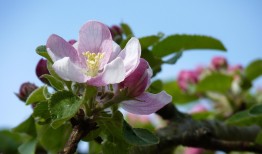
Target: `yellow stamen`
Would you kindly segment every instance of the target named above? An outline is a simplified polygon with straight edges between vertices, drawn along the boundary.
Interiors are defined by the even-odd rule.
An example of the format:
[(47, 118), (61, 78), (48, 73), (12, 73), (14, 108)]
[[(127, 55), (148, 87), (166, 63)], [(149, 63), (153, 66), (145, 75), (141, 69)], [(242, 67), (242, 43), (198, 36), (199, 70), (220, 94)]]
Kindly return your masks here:
[(82, 53), (84, 57), (85, 55), (86, 61), (86, 65), (88, 69), (86, 73), (89, 76), (93, 77), (97, 75), (99, 70), (100, 64), (100, 60), (104, 58), (104, 53), (92, 53), (89, 51)]

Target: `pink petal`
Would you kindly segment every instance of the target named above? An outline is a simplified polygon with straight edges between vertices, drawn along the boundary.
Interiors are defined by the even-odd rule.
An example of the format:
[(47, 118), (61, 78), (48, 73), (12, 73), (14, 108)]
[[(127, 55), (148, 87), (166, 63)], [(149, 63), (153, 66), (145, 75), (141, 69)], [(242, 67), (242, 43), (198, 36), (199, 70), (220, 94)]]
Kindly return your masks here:
[(69, 57), (65, 57), (61, 59), (54, 62), (53, 67), (56, 73), (63, 79), (67, 81), (74, 81), (80, 83), (84, 83), (85, 81), (89, 79), (83, 72), (82, 68), (81, 68), (73, 63)]
[(54, 34), (48, 38), (46, 46), (47, 47), (47, 51), (49, 55), (52, 59), (54, 61), (56, 61), (65, 57), (69, 57), (72, 62), (77, 63), (79, 62), (78, 54), (77, 52), (72, 45), (59, 36)]
[(141, 54), (141, 47), (138, 39), (133, 37), (127, 42), (127, 43), (125, 48), (120, 52), (119, 57), (121, 57), (124, 61), (124, 63), (126, 71), (126, 76), (130, 75), (130, 73), (131, 73), (135, 70), (139, 63)]
[(110, 57), (111, 53), (113, 49), (113, 42), (112, 37), (110, 31), (108, 27), (102, 23), (95, 21), (90, 21), (85, 24), (84, 24), (80, 30), (79, 35), (79, 41), (78, 48), (79, 54), (83, 53), (88, 51), (92, 53), (104, 53), (103, 64), (101, 64), (102, 67), (107, 63)]
[(121, 82), (120, 86), (123, 86), (123, 88), (127, 88), (128, 90), (128, 95), (134, 97), (138, 96), (144, 92), (150, 83), (150, 80), (152, 75), (150, 67), (147, 61), (141, 58), (140, 57), (140, 62), (136, 69), (127, 77), (125, 79), (123, 82)]
[(124, 101), (121, 103), (121, 107), (127, 111), (132, 113), (134, 114), (147, 115), (153, 113), (154, 113), (172, 101), (172, 97), (164, 91), (161, 92), (157, 94), (145, 93), (144, 93), (139, 96), (134, 99), (136, 100), (130, 100)]
[(124, 80), (125, 76), (125, 69), (124, 64), (122, 59), (118, 57), (114, 60), (106, 65), (105, 66), (104, 70), (98, 76), (87, 81), (88, 84), (95, 86), (106, 86), (104, 85), (119, 83)]

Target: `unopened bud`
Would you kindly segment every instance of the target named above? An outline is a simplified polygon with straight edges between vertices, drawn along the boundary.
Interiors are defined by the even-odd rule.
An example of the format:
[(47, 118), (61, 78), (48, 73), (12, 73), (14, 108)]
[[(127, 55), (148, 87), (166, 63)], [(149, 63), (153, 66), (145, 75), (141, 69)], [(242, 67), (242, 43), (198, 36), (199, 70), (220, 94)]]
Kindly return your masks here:
[(109, 28), (109, 29), (111, 33), (113, 39), (116, 43), (120, 43), (122, 40), (123, 39), (122, 36), (123, 33), (121, 28), (119, 26), (115, 25), (114, 25), (110, 27)]
[(178, 82), (178, 86), (184, 91), (187, 91), (190, 85), (195, 85), (198, 81), (198, 73), (195, 71), (187, 70), (183, 70), (179, 73), (177, 81)]
[(214, 57), (211, 61), (211, 64), (214, 69), (218, 70), (222, 68), (227, 68), (228, 64), (226, 58), (220, 56), (216, 56), (218, 57)]
[(124, 81), (120, 83), (119, 88), (120, 86), (120, 89), (126, 88), (127, 90), (127, 94), (132, 97), (135, 97), (141, 95), (147, 89), (150, 84), (150, 80), (152, 75), (152, 71), (147, 61), (141, 58), (140, 61), (139, 65), (137, 67)]
[(72, 39), (68, 41), (69, 44), (74, 45), (77, 41), (73, 39)]
[(40, 77), (45, 74), (50, 74), (47, 68), (47, 60), (43, 59), (40, 59), (36, 67), (36, 74), (39, 79), (44, 83), (49, 85), (49, 81), (47, 79)]
[(36, 89), (38, 88), (35, 84), (28, 82), (23, 83), (20, 87), (19, 92), (20, 93), (15, 93), (16, 95), (20, 100), (25, 102), (30, 94)]

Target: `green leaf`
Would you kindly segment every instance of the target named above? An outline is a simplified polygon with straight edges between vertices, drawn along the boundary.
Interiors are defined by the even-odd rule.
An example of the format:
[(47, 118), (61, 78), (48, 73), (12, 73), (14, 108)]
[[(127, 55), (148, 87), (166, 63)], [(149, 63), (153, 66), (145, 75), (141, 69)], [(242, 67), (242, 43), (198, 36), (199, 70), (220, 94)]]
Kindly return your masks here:
[(142, 49), (145, 49), (153, 45), (159, 41), (160, 37), (156, 35), (150, 35), (152, 36), (148, 36), (139, 38), (139, 39), (141, 46)]
[(53, 128), (57, 128), (61, 126), (65, 122), (74, 116), (78, 111), (80, 107), (81, 103), (81, 101), (71, 92), (63, 90), (64, 91), (59, 91), (53, 94), (49, 102), (49, 108), (51, 115), (52, 119), (52, 123), (51, 124)]
[(22, 144), (24, 138), (19, 134), (18, 133), (10, 132), (10, 130), (0, 130), (0, 152), (4, 154), (15, 154), (19, 152), (17, 151), (18, 147)]
[(208, 36), (194, 35), (172, 35), (167, 37), (158, 43), (154, 46), (153, 47), (153, 54), (158, 57), (163, 57), (173, 53), (187, 50), (198, 49), (206, 49), (215, 50), (226, 51), (226, 49), (220, 41), (214, 38)]
[(88, 142), (93, 140), (99, 136), (102, 130), (101, 128), (97, 128), (99, 129), (92, 130), (86, 135), (88, 136), (86, 136), (81, 140)]
[(106, 134), (110, 134), (116, 138), (121, 139), (123, 138), (122, 130), (123, 126), (123, 116), (121, 112), (120, 111), (116, 111), (113, 116), (112, 118), (98, 120), (97, 123), (98, 121), (99, 126), (101, 126), (106, 133)]
[(226, 92), (229, 90), (230, 90), (233, 78), (232, 76), (224, 75), (226, 74), (217, 73), (213, 73), (207, 76), (198, 83), (196, 89), (199, 92), (205, 92), (209, 91), (225, 93)]
[(111, 140), (106, 140), (106, 141), (102, 143), (102, 148), (103, 154), (128, 154), (129, 152), (129, 146), (125, 144), (126, 143), (121, 140), (115, 139), (113, 141)]
[(149, 64), (153, 71), (153, 76), (154, 76), (159, 72), (161, 71), (161, 66), (163, 63), (161, 59), (157, 57), (154, 56), (151, 51), (150, 51), (146, 49), (144, 49), (143, 51), (142, 49), (141, 57), (145, 59)]
[(54, 153), (54, 154), (59, 152), (63, 148), (69, 137), (72, 130), (71, 125), (67, 123), (68, 124), (63, 125), (60, 127), (56, 129), (54, 129), (49, 125), (37, 125), (37, 135), (39, 143), (44, 147), (44, 149), (48, 150), (48, 152)]
[(161, 80), (157, 80), (152, 83), (151, 84), (149, 88), (148, 89), (149, 92), (152, 93), (157, 93), (161, 92), (163, 88), (163, 84)]
[(35, 152), (37, 141), (36, 139), (32, 139), (28, 141), (19, 146), (18, 150), (20, 154), (34, 154)]
[(173, 97), (172, 98), (172, 99), (174, 103), (182, 104), (187, 103), (189, 103), (198, 99), (199, 98), (195, 95), (187, 93), (182, 92), (178, 85), (176, 81), (170, 81), (163, 84), (163, 90), (164, 90)]
[(244, 110), (246, 111), (242, 111), (235, 114), (229, 118), (226, 122), (228, 124), (242, 126), (248, 126), (256, 124), (260, 126), (262, 126), (262, 120), (261, 122), (262, 115), (258, 116), (251, 115), (249, 112), (249, 110)]
[(163, 63), (170, 64), (175, 64), (182, 56), (183, 52), (179, 52), (175, 54), (171, 57), (171, 58), (165, 61), (163, 61)]
[(16, 127), (12, 129), (13, 131), (13, 132), (25, 134), (33, 137), (36, 136), (35, 122), (33, 117), (31, 115), (29, 118), (24, 121)]
[(262, 144), (262, 131), (260, 131), (256, 138), (255, 143), (260, 144)]
[(260, 105), (256, 105), (252, 107), (249, 111), (250, 114), (253, 115), (261, 115), (262, 117), (262, 104), (258, 104)]
[(252, 62), (247, 66), (245, 70), (245, 74), (248, 79), (252, 81), (253, 80), (262, 75), (262, 59), (257, 59), (259, 60), (256, 60)]
[(26, 101), (26, 105), (28, 105), (34, 103), (35, 103), (46, 100), (46, 97), (45, 97), (48, 92), (47, 91), (47, 86), (41, 86), (43, 87), (39, 87), (39, 88), (34, 90), (29, 96)]
[(38, 54), (43, 57), (47, 59), (48, 61), (52, 62), (52, 61), (46, 49), (46, 46), (44, 45), (40, 45), (42, 46), (38, 46), (36, 49), (37, 54)]
[(53, 76), (48, 74), (43, 74), (45, 75), (40, 76), (46, 78), (48, 80), (52, 87), (53, 87), (58, 90), (64, 90), (64, 86), (63, 82), (62, 82), (58, 79)]
[(126, 142), (132, 145), (139, 146), (146, 146), (153, 145), (159, 143), (159, 139), (149, 131), (145, 129), (139, 128), (135, 128), (133, 129), (128, 123), (124, 122), (123, 132), (124, 136)]
[(44, 101), (37, 103), (34, 109), (33, 114), (32, 116), (36, 118), (38, 123), (41, 124), (45, 124), (49, 122), (50, 122), (51, 118), (51, 117), (48, 107), (48, 103), (47, 101)]
[(124, 23), (121, 23), (120, 25), (123, 31), (123, 33), (127, 36), (125, 37), (130, 37), (134, 36), (132, 31), (128, 24)]

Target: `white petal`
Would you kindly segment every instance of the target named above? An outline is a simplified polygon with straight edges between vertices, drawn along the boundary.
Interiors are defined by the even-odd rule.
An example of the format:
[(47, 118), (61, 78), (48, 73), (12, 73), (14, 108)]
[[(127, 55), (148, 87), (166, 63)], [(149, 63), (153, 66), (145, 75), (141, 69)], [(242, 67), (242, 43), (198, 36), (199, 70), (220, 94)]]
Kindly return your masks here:
[(96, 86), (106, 86), (104, 85), (119, 83), (124, 80), (125, 76), (125, 69), (123, 61), (120, 57), (118, 57), (111, 62), (105, 65), (105, 67), (102, 73), (100, 73), (97, 77), (93, 78), (88, 81), (88, 84)]
[(123, 101), (121, 104), (121, 107), (127, 111), (133, 113), (133, 114), (146, 115), (153, 113), (157, 111), (172, 101), (172, 97), (164, 91), (161, 92), (157, 94), (148, 93), (144, 93), (139, 96), (135, 97), (134, 100)]
[(74, 81), (80, 83), (84, 83), (89, 78), (84, 74), (83, 69), (73, 63), (70, 59), (69, 57), (65, 57), (61, 59), (54, 62), (56, 63), (53, 64), (53, 68), (58, 75), (63, 79), (67, 81)]
[(126, 71), (126, 76), (127, 76), (131, 73), (132, 73), (134, 69), (138, 66), (140, 60), (141, 52), (141, 47), (138, 39), (133, 37), (127, 42), (126, 47), (120, 52), (119, 57), (121, 57), (123, 59)]
[(120, 46), (115, 42), (113, 40), (113, 50), (110, 57), (109, 62), (110, 62), (116, 58), (119, 54), (121, 50)]

